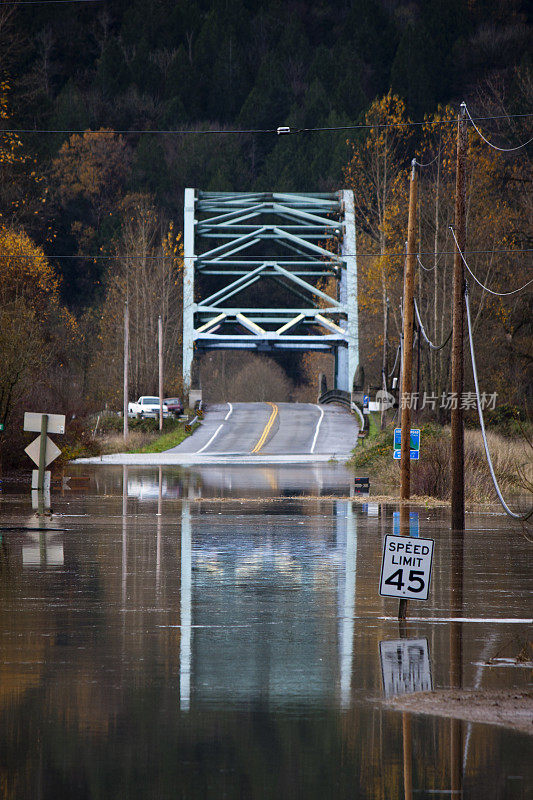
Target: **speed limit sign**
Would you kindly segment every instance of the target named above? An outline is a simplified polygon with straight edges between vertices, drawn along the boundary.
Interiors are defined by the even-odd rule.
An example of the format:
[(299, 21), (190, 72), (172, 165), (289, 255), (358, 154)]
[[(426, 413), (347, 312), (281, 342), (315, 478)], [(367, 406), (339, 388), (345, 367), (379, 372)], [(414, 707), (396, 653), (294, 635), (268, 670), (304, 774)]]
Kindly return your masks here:
[(434, 540), (402, 536), (386, 535), (384, 544), (379, 593), (383, 596), (405, 599), (413, 599), (426, 600), (428, 596), (431, 576)]

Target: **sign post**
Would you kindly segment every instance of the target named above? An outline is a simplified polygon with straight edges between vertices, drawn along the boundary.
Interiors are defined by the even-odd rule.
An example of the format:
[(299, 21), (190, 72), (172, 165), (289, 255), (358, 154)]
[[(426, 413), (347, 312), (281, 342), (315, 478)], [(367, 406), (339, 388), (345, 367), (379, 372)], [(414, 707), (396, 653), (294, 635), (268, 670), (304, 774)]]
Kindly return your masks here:
[[(50, 482), (50, 474), (45, 468), (62, 452), (48, 436), (48, 432), (64, 434), (65, 428), (65, 415), (26, 412), (24, 418), (24, 431), (40, 431), (40, 436), (25, 448), (25, 452), (36, 464), (38, 469), (33, 471), (32, 478), (32, 505), (37, 507), (38, 514), (42, 515), (50, 506), (50, 496), (49, 492)], [(35, 491), (37, 498), (33, 497)], [(37, 484), (35, 488), (35, 477)]]

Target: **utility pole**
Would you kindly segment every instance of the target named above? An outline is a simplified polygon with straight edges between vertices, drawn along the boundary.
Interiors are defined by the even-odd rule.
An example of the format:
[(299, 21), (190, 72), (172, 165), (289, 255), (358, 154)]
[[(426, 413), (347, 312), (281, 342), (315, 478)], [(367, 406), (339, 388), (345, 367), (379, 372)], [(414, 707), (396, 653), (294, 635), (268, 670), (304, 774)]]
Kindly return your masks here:
[[(387, 296), (384, 311), (385, 316), (384, 321), (384, 338), (382, 360), (382, 388), (386, 393), (388, 390), (387, 380), (388, 378), (388, 323), (390, 301)], [(380, 425), (381, 430), (385, 430), (386, 411), (384, 402), (382, 402)]]
[(159, 314), (158, 321), (158, 363), (159, 385), (159, 430), (163, 430), (163, 341), (162, 318)]
[[(403, 320), (403, 341), (402, 394), (400, 398), (401, 418), (401, 448), (400, 469), (401, 475), (400, 496), (401, 500), (408, 500), (410, 496), (410, 432), (411, 414), (410, 405), (412, 390), (412, 353), (413, 347), (414, 287), (416, 224), (417, 184), (416, 163), (414, 158), (412, 164), (410, 184), (407, 249), (405, 264), (404, 285)], [(405, 402), (402, 409), (402, 398)]]
[(463, 342), (464, 320), (464, 271), (461, 254), (465, 252), (466, 240), (466, 157), (467, 138), (466, 106), (462, 102), (458, 116), (455, 205), (455, 233), (457, 244), (454, 254), (453, 289), (452, 372), (451, 388), (452, 392), (451, 427), (451, 520), (452, 530), (464, 530), (464, 434), (463, 413), (461, 407), (461, 398), (463, 390), (464, 370)]
[(124, 356), (123, 379), (123, 430), (124, 440), (126, 440), (128, 436), (128, 375), (129, 353), (129, 314), (128, 301), (126, 300), (124, 308)]
[[(410, 452), (411, 412), (410, 408), (412, 392), (412, 352), (413, 348), (414, 286), (416, 231), (417, 184), (416, 162), (413, 158), (411, 165), (408, 223), (404, 280), (403, 321), (402, 387), (400, 397), (401, 423), (400, 484), (400, 500), (404, 501), (410, 499)], [(409, 510), (407, 505), (402, 503), (400, 507), (400, 535), (408, 535), (409, 527)], [(407, 615), (408, 601), (402, 598), (399, 603), (398, 619), (405, 619)]]

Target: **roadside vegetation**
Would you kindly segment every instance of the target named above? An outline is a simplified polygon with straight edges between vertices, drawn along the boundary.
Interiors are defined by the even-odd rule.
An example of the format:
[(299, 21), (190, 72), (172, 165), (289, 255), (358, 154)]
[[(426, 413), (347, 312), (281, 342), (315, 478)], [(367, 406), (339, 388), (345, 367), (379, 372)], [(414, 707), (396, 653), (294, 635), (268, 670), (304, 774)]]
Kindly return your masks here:
[[(511, 494), (530, 492), (533, 485), (533, 451), (531, 443), (531, 425), (515, 426), (507, 420), (487, 432), (487, 438), (496, 476), (502, 490)], [(429, 422), (420, 425), (421, 435), (420, 461), (411, 461), (411, 494), (443, 500), (450, 500), (450, 451), (451, 433), (449, 427)], [(362, 468), (382, 486), (392, 492), (399, 491), (400, 475), (399, 461), (393, 459), (394, 424), (382, 431), (371, 427), (368, 437), (354, 449), (349, 465), (360, 474)], [(495, 501), (495, 494), (485, 455), (481, 431), (477, 429), (467, 428), (465, 432), (465, 498), (471, 503), (483, 503)]]
[(141, 420), (133, 419), (129, 420), (129, 433), (126, 443), (123, 436), (123, 418), (116, 415), (103, 417), (97, 429), (84, 427), (78, 425), (76, 432), (71, 431), (68, 443), (63, 447), (61, 460), (62, 464), (76, 458), (96, 456), (122, 452), (129, 453), (160, 453), (180, 444), (196, 429), (198, 422), (193, 426), (191, 432), (186, 432), (184, 423), (173, 419), (164, 419), (163, 424), (163, 432), (159, 431), (158, 420), (148, 419)]

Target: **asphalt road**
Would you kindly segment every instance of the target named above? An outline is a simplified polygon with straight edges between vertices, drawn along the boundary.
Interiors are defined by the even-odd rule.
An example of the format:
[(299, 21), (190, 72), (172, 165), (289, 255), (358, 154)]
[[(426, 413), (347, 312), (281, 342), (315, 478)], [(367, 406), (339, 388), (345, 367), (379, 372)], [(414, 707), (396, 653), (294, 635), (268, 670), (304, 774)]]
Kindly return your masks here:
[(180, 454), (202, 454), (206, 456), (221, 455), (233, 456), (308, 455), (328, 455), (340, 457), (349, 455), (357, 440), (358, 425), (356, 419), (344, 409), (336, 406), (320, 406), (308, 403), (226, 403), (209, 407), (203, 424), (194, 434), (177, 447), (165, 452)]

